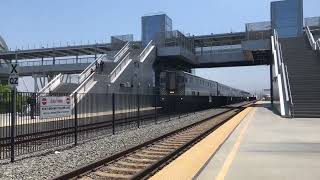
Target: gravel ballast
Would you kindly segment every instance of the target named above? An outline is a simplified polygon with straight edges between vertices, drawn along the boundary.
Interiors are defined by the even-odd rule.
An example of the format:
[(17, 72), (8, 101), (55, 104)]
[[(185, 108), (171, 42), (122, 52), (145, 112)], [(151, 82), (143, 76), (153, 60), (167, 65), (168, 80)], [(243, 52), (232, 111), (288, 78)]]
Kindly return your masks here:
[(6, 180), (19, 179), (49, 179), (65, 173), (98, 160), (122, 151), (175, 130), (222, 112), (227, 109), (213, 109), (195, 113), (188, 116), (174, 119), (168, 122), (162, 122), (158, 124), (143, 126), (139, 129), (133, 129), (120, 132), (115, 135), (108, 135), (93, 139), (74, 147), (57, 152), (49, 151), (43, 156), (44, 152), (40, 152), (28, 155), (21, 159), (20, 159), (13, 163), (9, 163), (8, 160), (0, 160), (0, 179)]

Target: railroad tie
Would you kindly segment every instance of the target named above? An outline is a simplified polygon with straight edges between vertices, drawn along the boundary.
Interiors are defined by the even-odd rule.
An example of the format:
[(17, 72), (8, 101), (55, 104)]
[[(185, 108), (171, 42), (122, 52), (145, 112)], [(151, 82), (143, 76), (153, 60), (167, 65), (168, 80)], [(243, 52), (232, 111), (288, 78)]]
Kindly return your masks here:
[(183, 144), (185, 143), (178, 142), (172, 141), (174, 142), (163, 142), (158, 144), (171, 147), (178, 147), (182, 145)]
[(153, 147), (149, 149), (155, 150), (162, 151), (160, 150), (171, 151), (173, 150), (178, 146), (174, 145), (168, 145), (162, 144), (158, 144), (153, 146), (151, 146)]
[(140, 152), (140, 153), (135, 154), (135, 156), (138, 156), (145, 159), (158, 159), (164, 156), (159, 155), (155, 155), (145, 154)]
[(105, 168), (108, 169), (112, 171), (114, 171), (118, 174), (123, 174), (121, 173), (126, 174), (132, 174), (137, 172), (137, 171), (136, 169), (123, 167), (110, 166), (110, 167)]
[(179, 139), (171, 139), (166, 143), (171, 144), (184, 144), (189, 141), (190, 141), (188, 138), (188, 140), (177, 138)]
[(96, 175), (107, 179), (115, 178), (113, 179), (128, 179), (132, 176), (130, 175), (116, 174), (99, 171), (97, 171), (93, 173)]
[(135, 163), (137, 162), (133, 163), (124, 161), (120, 161), (116, 163), (122, 166), (125, 166), (135, 168), (144, 168), (148, 165), (141, 163)]
[(155, 162), (155, 160), (146, 159), (140, 158), (139, 159), (134, 157), (128, 157), (125, 159), (132, 161), (134, 161), (136, 164), (136, 162), (141, 163), (148, 163), (149, 164)]
[(147, 150), (142, 150), (143, 153), (151, 155), (158, 155), (162, 156), (166, 155), (171, 151), (162, 151), (160, 150), (159, 152), (159, 149), (153, 149), (155, 150), (149, 149)]
[(78, 179), (79, 180), (95, 180), (89, 177), (85, 176)]

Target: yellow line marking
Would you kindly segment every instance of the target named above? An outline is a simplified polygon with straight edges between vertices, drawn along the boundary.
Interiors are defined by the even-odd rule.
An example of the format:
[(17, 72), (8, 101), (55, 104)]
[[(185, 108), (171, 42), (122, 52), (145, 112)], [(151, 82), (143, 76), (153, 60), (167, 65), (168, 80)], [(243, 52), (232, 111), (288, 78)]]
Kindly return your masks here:
[(231, 151), (227, 157), (219, 173), (216, 178), (216, 180), (224, 180), (224, 179), (228, 172), (234, 159), (235, 159), (237, 153), (240, 147), (242, 141), (244, 137), (244, 135), (247, 130), (249, 126), (250, 119), (254, 114), (256, 109), (254, 109), (250, 114), (250, 118), (247, 120), (238, 137), (235, 144), (234, 145)]
[(200, 171), (203, 166), (219, 148), (224, 142), (232, 132), (245, 117), (251, 111), (252, 107), (249, 107), (244, 110), (225, 123), (198, 143), (176, 159), (154, 175), (154, 176), (149, 179), (155, 180), (170, 179), (177, 179), (181, 180), (188, 179), (192, 179)]

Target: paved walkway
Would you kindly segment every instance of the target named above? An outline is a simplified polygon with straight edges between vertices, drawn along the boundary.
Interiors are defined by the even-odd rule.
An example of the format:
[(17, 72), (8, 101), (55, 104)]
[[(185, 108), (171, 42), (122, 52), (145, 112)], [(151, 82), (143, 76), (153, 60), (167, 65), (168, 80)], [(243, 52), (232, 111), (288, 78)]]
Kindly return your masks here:
[(284, 180), (320, 180), (320, 119), (288, 119), (280, 117), (269, 110), (270, 103), (258, 103), (255, 108), (251, 111), (237, 128), (206, 165), (195, 179), (206, 180), (218, 179), (235, 180), (243, 179), (250, 180), (273, 180), (277, 179)]

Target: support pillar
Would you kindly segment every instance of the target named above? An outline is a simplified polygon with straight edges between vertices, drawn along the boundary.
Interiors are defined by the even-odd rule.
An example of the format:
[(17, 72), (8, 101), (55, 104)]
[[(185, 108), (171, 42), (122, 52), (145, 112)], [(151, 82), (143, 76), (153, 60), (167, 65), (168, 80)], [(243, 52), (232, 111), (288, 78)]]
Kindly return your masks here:
[(271, 108), (273, 108), (273, 75), (272, 64), (270, 64), (270, 92), (271, 104)]
[(36, 75), (32, 75), (32, 76), (34, 80), (34, 92), (39, 92), (38, 81), (38, 76)]
[(57, 64), (55, 62), (55, 49), (53, 49), (53, 65)]

